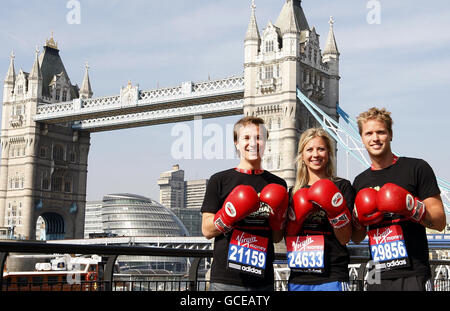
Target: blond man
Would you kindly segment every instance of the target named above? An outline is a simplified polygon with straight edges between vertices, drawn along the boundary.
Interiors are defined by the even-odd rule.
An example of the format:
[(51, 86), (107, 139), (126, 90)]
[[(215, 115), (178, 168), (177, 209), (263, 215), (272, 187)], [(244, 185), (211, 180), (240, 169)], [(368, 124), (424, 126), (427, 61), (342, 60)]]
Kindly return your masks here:
[(360, 114), (357, 119), (360, 134), (371, 161), (371, 167), (360, 174), (355, 179), (353, 185), (357, 194), (355, 200), (355, 207), (353, 211), (354, 225), (352, 240), (357, 243), (361, 242), (368, 234), (371, 257), (376, 264), (376, 271), (380, 276), (380, 281), (368, 284), (367, 290), (431, 290), (429, 280), (431, 276), (427, 237), (425, 228), (431, 228), (439, 231), (443, 230), (446, 224), (445, 214), (436, 177), (430, 165), (425, 160), (407, 157), (398, 157), (392, 152), (391, 145), (393, 134), (391, 113), (385, 109), (372, 108)]

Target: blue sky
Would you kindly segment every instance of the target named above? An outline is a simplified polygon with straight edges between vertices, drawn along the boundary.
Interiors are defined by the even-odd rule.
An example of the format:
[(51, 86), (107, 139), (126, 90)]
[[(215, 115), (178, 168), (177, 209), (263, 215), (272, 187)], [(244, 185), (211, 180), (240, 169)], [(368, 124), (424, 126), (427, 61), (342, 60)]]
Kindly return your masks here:
[[(119, 94), (121, 88), (130, 80), (144, 90), (178, 85), (185, 81), (197, 82), (243, 74), (243, 42), (250, 15), (250, 0), (145, 1), (141, 0), (80, 0), (80, 24), (71, 24), (66, 20), (72, 9), (66, 7), (71, 1), (59, 0), (5, 1), (0, 12), (0, 78), (4, 78), (8, 69), (10, 52), (14, 50), (16, 70), (31, 71), (36, 45), (41, 48), (53, 30), (66, 69), (73, 84), (81, 85), (85, 62), (89, 62), (91, 82), (95, 97)], [(443, 0), (434, 0), (432, 4), (417, 0), (377, 1), (380, 5), (380, 24), (369, 24), (366, 18), (371, 11), (368, 0), (333, 1), (329, 0), (303, 0), (302, 4), (310, 26), (314, 26), (320, 35), (322, 50), (328, 33), (328, 19), (333, 15), (336, 40), (341, 53), (340, 72), (340, 106), (353, 117), (373, 106), (384, 107), (391, 111), (394, 122), (393, 148), (403, 155), (422, 158), (430, 163), (438, 176), (450, 181), (448, 130), (450, 83), (450, 31), (450, 2)], [(186, 179), (208, 178), (212, 173), (235, 166), (238, 160), (174, 159), (170, 150), (177, 137), (171, 136), (173, 124), (92, 134), (89, 158), (87, 200), (99, 200), (107, 193), (128, 192), (159, 199), (158, 177), (161, 172), (170, 169), (173, 164), (179, 164), (185, 171)], [(256, 15), (261, 32), (269, 21), (275, 22), (285, 0), (256, 0)], [(239, 117), (203, 120), (203, 125), (217, 124), (225, 130), (226, 126), (234, 123)], [(346, 155), (339, 151), (338, 174), (347, 178)], [(363, 167), (350, 158), (349, 177), (350, 181)], [(232, 143), (224, 138), (224, 149), (232, 147)], [(193, 122), (187, 122), (188, 126), (193, 130)]]

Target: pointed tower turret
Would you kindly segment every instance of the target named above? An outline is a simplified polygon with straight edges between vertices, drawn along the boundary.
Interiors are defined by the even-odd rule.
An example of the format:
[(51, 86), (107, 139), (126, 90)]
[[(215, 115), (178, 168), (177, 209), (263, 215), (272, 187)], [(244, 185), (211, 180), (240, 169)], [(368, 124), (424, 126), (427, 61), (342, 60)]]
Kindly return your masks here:
[(14, 59), (15, 57), (14, 52), (11, 52), (10, 59), (10, 63), (7, 74), (4, 81), (4, 83), (3, 102), (8, 102), (11, 98), (14, 90), (15, 84), (15, 74)]
[(44, 49), (39, 58), (43, 80), (43, 87), (42, 94), (46, 101), (63, 102), (79, 97), (78, 90), (72, 85), (62, 60), (59, 54), (58, 43), (54, 40), (52, 32), (50, 39), (46, 40), (46, 44), (44, 45)]
[(328, 37), (327, 39), (325, 48), (323, 52), (323, 62), (327, 62), (332, 59), (338, 60), (340, 54), (336, 43), (333, 26), (334, 24), (334, 20), (332, 16), (331, 15), (329, 22), (330, 25)]
[(42, 75), (39, 63), (39, 50), (37, 46), (36, 45), (35, 56), (35, 60), (33, 64), (33, 66), (30, 72), (29, 77), (30, 80), (35, 79), (35, 80), (40, 79), (42, 79)]
[(256, 6), (254, 0), (252, 0), (252, 4), (251, 6), (252, 10), (250, 19), (244, 42), (244, 49), (245, 57), (244, 64), (251, 63), (253, 59), (255, 59), (258, 53), (261, 41), (261, 39), (257, 24), (255, 10), (256, 12)]
[(257, 59), (261, 43), (261, 39), (257, 24), (256, 15), (256, 9), (255, 0), (252, 0), (251, 9), (251, 15), (247, 30), (246, 35), (244, 42), (244, 75), (246, 83), (245, 84), (245, 94), (244, 99), (246, 108), (253, 106), (254, 97), (256, 93), (255, 87), (256, 83), (257, 75), (257, 67), (255, 64), (256, 59)]
[(14, 62), (15, 56), (13, 51), (12, 50), (10, 57), (10, 63), (7, 74), (5, 78), (4, 82), (9, 82), (13, 84), (15, 83), (15, 71)]
[[(340, 54), (336, 42), (334, 32), (334, 20), (332, 16), (330, 16), (329, 24), (330, 24), (329, 32), (327, 40), (322, 59), (324, 63), (328, 65), (328, 72), (330, 76), (329, 80), (329, 84), (326, 92), (327, 102), (330, 107), (334, 107), (338, 104), (339, 98), (339, 82), (340, 78), (339, 73), (339, 58)], [(336, 120), (338, 117), (336, 112), (336, 114)]]
[(309, 25), (308, 23), (301, 5), (301, 0), (286, 0), (286, 1), (283, 7), (275, 24), (278, 28), (279, 27), (282, 33), (297, 33), (303, 30), (309, 30)]
[(90, 82), (89, 75), (88, 70), (89, 72), (89, 67), (88, 63), (86, 63), (85, 68), (85, 73), (81, 88), (79, 92), (80, 98), (84, 98), (84, 99), (92, 97), (93, 93)]
[(259, 41), (260, 39), (260, 34), (258, 29), (255, 11), (256, 9), (255, 1), (253, 0), (252, 1), (252, 11), (248, 27), (246, 34), (245, 41)]
[(42, 74), (39, 62), (39, 50), (37, 46), (36, 48), (35, 53), (35, 60), (34, 62), (28, 78), (28, 93), (29, 97), (34, 98), (40, 98), (42, 95), (42, 80), (43, 82)]

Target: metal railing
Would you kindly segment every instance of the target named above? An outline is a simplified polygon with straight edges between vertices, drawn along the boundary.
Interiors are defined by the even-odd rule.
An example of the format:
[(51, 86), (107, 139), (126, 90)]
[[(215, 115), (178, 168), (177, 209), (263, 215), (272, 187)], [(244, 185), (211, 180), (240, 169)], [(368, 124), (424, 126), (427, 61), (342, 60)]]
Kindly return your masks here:
[[(199, 278), (199, 267), (202, 260), (213, 256), (212, 250), (149, 247), (141, 246), (118, 246), (59, 244), (22, 241), (0, 241), (0, 290), (47, 291), (203, 291), (209, 289), (209, 280), (205, 278)], [(7, 258), (11, 253), (42, 254), (77, 254), (90, 255), (94, 254), (102, 256), (104, 265), (103, 273), (100, 279), (92, 281), (82, 281), (67, 285), (68, 284), (41, 282), (14, 283), (4, 280), (3, 275)], [(143, 274), (135, 275), (114, 272), (117, 258), (122, 255), (133, 256), (157, 256), (191, 258), (192, 260), (188, 273), (168, 276), (148, 275)], [(361, 291), (365, 289), (367, 272), (368, 257), (360, 256), (351, 256), (351, 261), (349, 267), (350, 278), (349, 289), (353, 291)], [(439, 291), (450, 291), (450, 260), (429, 260), (433, 273), (431, 284), (433, 289)], [(275, 290), (279, 291), (286, 290), (287, 277), (275, 280)], [(277, 266), (286, 266), (286, 253), (276, 253), (275, 258)], [(448, 247), (437, 246), (433, 248), (448, 250)], [(365, 249), (366, 245), (354, 246), (351, 247)]]

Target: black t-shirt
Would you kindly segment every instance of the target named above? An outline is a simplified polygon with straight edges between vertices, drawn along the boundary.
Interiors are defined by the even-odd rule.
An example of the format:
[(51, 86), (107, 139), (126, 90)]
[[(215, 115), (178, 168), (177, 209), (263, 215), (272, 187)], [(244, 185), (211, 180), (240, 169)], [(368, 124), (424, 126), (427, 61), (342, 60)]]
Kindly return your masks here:
[[(434, 172), (428, 163), (424, 160), (404, 157), (400, 157), (394, 164), (381, 170), (374, 170), (368, 169), (356, 177), (353, 183), (356, 193), (361, 189), (370, 187), (379, 190), (385, 183), (393, 183), (405, 189), (413, 195), (421, 200), (440, 194), (440, 192)], [(401, 226), (410, 263), (410, 267), (397, 268), (381, 272), (381, 279), (392, 279), (416, 275), (431, 276), (431, 272), (429, 262), (429, 255), (428, 244), (425, 227), (418, 223), (412, 221), (408, 218), (397, 214), (387, 213), (379, 224), (369, 226), (369, 230), (389, 226), (393, 224), (397, 224)]]
[[(349, 254), (346, 246), (341, 244), (336, 237), (333, 229), (324, 210), (318, 208), (317, 211), (308, 216), (305, 220), (299, 235), (324, 235), (324, 270), (322, 273), (308, 272), (302, 272), (291, 270), (289, 280), (290, 283), (301, 284), (320, 284), (337, 281), (345, 282), (349, 280), (348, 265), (350, 261)], [(354, 203), (355, 193), (350, 181), (341, 178), (337, 178), (333, 181), (345, 198), (348, 208), (351, 213)]]
[[(227, 259), (229, 245), (233, 231), (215, 237), (213, 253), (213, 261), (211, 269), (211, 281), (242, 286), (261, 286), (273, 284), (274, 280), (273, 266), (274, 254), (274, 250), (272, 234), (268, 220), (269, 212), (261, 206), (259, 210), (247, 216), (236, 224), (235, 228), (242, 231), (264, 237), (269, 239), (267, 250), (266, 269), (263, 278), (227, 268)], [(279, 184), (287, 188), (286, 182), (281, 178), (265, 170), (262, 174), (248, 174), (239, 172), (234, 169), (229, 169), (212, 175), (208, 183), (201, 211), (215, 214), (221, 209), (225, 200), (230, 192), (238, 185), (251, 185), (258, 193), (267, 185), (273, 183)]]

